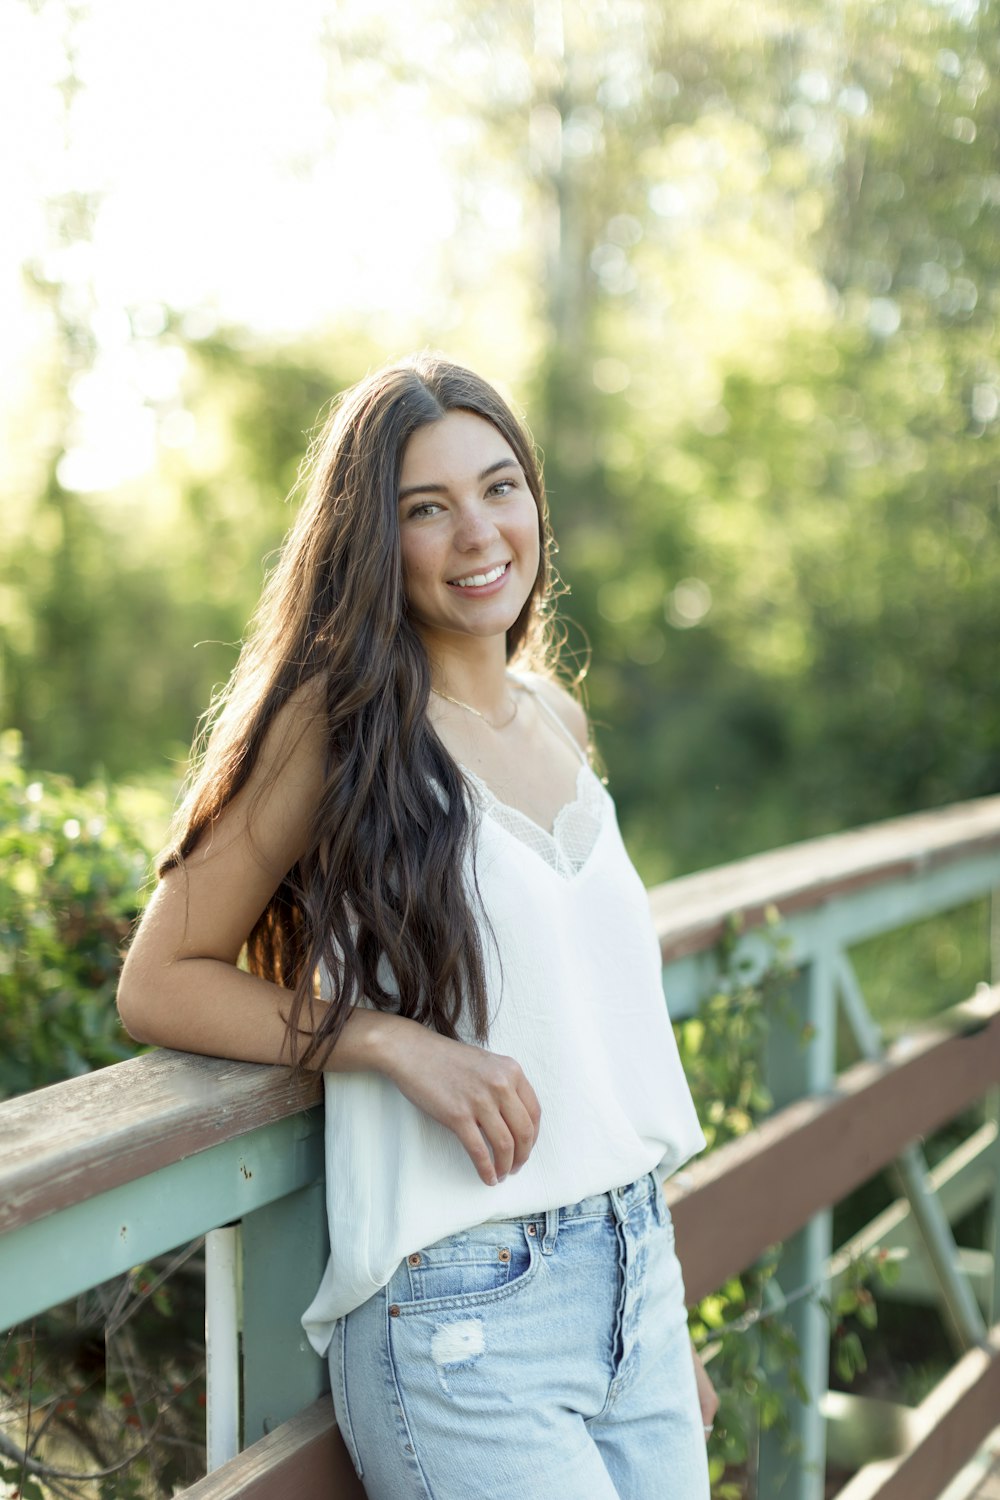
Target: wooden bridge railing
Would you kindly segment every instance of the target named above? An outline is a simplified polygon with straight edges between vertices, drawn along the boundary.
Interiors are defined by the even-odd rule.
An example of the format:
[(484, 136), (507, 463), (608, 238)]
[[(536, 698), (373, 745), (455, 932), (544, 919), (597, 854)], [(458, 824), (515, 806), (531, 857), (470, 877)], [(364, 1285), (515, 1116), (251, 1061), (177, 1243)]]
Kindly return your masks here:
[[(805, 843), (669, 883), (651, 893), (672, 1014), (689, 1015), (715, 978), (716, 943), (731, 915), (743, 913), (745, 954), (760, 956), (759, 928), (769, 907), (779, 907), (799, 974), (793, 998), (813, 1037), (806, 1047), (776, 1034), (769, 1062), (778, 1109), (760, 1128), (698, 1162), (668, 1188), (690, 1298), (699, 1298), (783, 1239), (778, 1279), (785, 1286), (819, 1285), (836, 1264), (830, 1237), (830, 1206), (893, 1159), (909, 1167), (908, 1198), (893, 1224), (913, 1211), (962, 1357), (914, 1418), (911, 1450), (864, 1465), (839, 1500), (932, 1500), (996, 1421), (1000, 1403), (1000, 1222), (997, 1130), (986, 1128), (962, 1163), (966, 1190), (948, 1189), (967, 1209), (971, 1192), (989, 1201), (992, 1256), (972, 1298), (940, 1199), (927, 1189), (911, 1144), (1000, 1084), (1000, 991), (989, 988), (883, 1053), (868, 1023), (848, 954), (852, 945), (1000, 889), (1000, 796)], [(235, 1325), (209, 1346), (209, 1434), (216, 1460), (235, 1450), (234, 1399), (242, 1374), (242, 1450), (185, 1493), (189, 1500), (322, 1494), (356, 1500), (362, 1494), (332, 1420), (323, 1365), (307, 1346), (297, 1320), (322, 1270), (326, 1247), (322, 1207), (322, 1132), (317, 1081), (294, 1082), (285, 1071), (160, 1052), (5, 1103), (0, 1109), (0, 1325), (8, 1328), (157, 1254), (227, 1225), (239, 1225), (242, 1371), (238, 1371)], [(822, 1493), (829, 1332), (813, 1298), (788, 1309), (800, 1341), (810, 1404), (793, 1408), (801, 1455), (792, 1470), (784, 1454), (762, 1439), (758, 1492), (769, 1500), (818, 1500)], [(852, 1027), (863, 1061), (836, 1075), (834, 1051), (838, 1009)]]

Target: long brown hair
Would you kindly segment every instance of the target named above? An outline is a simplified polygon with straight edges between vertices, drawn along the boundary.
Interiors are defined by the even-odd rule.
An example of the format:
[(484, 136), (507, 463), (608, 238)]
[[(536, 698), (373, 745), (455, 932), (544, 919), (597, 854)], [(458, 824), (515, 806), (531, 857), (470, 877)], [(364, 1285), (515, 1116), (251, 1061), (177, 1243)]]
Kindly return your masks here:
[[(539, 510), (540, 562), (531, 593), (507, 637), (507, 660), (538, 672), (550, 667), (551, 538), (540, 468), (530, 437), (501, 397), (480, 376), (435, 356), (421, 355), (381, 370), (342, 394), (309, 452), (305, 499), (267, 583), (234, 673), (199, 734), (194, 773), (157, 873), (181, 863), (250, 777), (271, 724), (295, 692), (311, 682), (326, 724), (325, 776), (310, 847), (279, 885), (246, 942), (249, 969), (294, 991), (287, 1019), (291, 1059), (304, 1063), (322, 1061), (359, 999), (425, 1023), (449, 1037), (465, 1032), (484, 1042), (489, 1023), (482, 942), (466, 874), (471, 818), (462, 774), (426, 718), (431, 675), (424, 646), (408, 615), (403, 586), (398, 519), (399, 480), (404, 446), (417, 429), (457, 409), (488, 420), (511, 445)], [(322, 973), (329, 1005), (315, 1006), (315, 983)]]

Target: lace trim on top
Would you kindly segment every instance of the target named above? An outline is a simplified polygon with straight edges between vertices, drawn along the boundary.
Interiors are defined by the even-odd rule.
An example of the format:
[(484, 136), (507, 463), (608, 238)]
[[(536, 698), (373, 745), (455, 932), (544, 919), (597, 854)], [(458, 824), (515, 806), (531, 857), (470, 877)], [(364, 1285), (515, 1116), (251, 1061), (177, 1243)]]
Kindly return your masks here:
[(479, 805), (492, 819), (529, 848), (565, 879), (578, 874), (594, 849), (603, 823), (607, 793), (588, 763), (581, 763), (577, 777), (575, 798), (559, 809), (550, 833), (525, 814), (500, 800), (480, 777), (463, 766), (462, 771)]

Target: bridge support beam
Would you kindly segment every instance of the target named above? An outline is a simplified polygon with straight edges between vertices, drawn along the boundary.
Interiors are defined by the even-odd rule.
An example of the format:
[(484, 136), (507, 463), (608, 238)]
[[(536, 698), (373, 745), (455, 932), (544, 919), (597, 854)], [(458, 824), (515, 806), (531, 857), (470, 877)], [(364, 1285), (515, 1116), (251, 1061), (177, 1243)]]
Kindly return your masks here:
[[(784, 1435), (773, 1429), (759, 1434), (757, 1493), (771, 1500), (823, 1500), (826, 1453), (825, 1424), (820, 1403), (828, 1388), (830, 1323), (818, 1300), (824, 1295), (826, 1270), (832, 1247), (831, 1213), (824, 1209), (784, 1243), (776, 1278), (782, 1294), (792, 1300), (783, 1316), (799, 1343), (801, 1375), (809, 1396), (807, 1404), (800, 1401), (787, 1380), (783, 1381), (789, 1429)], [(765, 1063), (766, 1078), (778, 1109), (803, 1096), (826, 1091), (834, 1081), (835, 997), (831, 956), (820, 949), (790, 987), (794, 1022), (779, 1011), (772, 1016)]]

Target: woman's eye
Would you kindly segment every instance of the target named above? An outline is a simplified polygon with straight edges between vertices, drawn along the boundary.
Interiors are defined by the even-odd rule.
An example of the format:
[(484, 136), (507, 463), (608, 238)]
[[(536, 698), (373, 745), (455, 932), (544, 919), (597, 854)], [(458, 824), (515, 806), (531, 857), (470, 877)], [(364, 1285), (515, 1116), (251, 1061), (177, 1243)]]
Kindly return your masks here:
[(498, 494), (502, 497), (511, 491), (515, 486), (515, 481), (512, 479), (504, 479), (497, 482), (490, 488), (490, 492)]
[(408, 513), (407, 519), (418, 518), (435, 513), (440, 507), (436, 502), (424, 502), (414, 507)]

